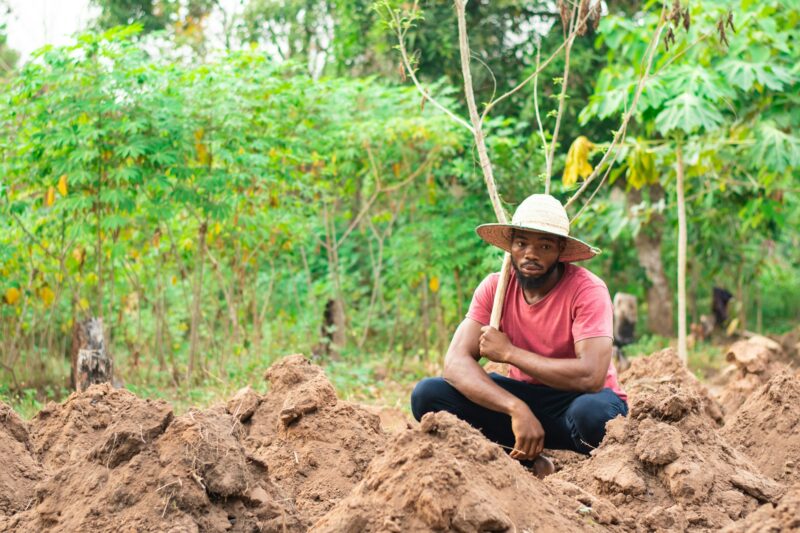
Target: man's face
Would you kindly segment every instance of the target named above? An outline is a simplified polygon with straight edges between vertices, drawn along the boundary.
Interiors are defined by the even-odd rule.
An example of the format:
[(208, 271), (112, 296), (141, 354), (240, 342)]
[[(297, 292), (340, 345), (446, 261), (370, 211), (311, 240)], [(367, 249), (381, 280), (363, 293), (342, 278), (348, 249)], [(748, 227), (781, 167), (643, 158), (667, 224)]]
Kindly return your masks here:
[(546, 233), (515, 230), (512, 235), (511, 254), (512, 263), (515, 269), (518, 281), (523, 288), (538, 288), (545, 284), (557, 266), (560, 254), (563, 250), (565, 243), (563, 239)]

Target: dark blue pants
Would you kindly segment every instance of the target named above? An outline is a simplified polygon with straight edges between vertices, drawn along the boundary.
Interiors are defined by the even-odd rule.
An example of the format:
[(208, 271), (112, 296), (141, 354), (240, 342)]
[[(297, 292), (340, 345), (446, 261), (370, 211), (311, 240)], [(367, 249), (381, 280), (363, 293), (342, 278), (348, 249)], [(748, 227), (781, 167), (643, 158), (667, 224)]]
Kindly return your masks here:
[[(533, 385), (492, 373), (490, 377), (496, 384), (524, 401), (542, 424), (545, 434), (545, 447), (551, 449), (565, 449), (587, 454), (599, 445), (605, 434), (605, 424), (618, 415), (628, 415), (628, 406), (608, 387), (597, 393), (584, 393), (558, 390), (544, 385)], [(515, 440), (511, 427), (511, 420), (509, 416), (475, 404), (442, 378), (426, 378), (417, 384), (411, 396), (412, 411), (418, 422), (427, 412), (442, 411), (450, 412), (478, 429), (489, 439), (504, 446), (513, 447)]]

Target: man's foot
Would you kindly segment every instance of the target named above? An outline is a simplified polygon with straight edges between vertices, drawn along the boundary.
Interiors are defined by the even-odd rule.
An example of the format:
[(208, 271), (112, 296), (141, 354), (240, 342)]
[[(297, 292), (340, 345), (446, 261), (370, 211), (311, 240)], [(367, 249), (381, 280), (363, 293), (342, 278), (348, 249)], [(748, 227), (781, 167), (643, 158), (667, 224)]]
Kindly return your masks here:
[(553, 474), (555, 471), (555, 467), (552, 461), (544, 455), (539, 454), (533, 461), (524, 461), (523, 466), (540, 479), (542, 479), (549, 475)]

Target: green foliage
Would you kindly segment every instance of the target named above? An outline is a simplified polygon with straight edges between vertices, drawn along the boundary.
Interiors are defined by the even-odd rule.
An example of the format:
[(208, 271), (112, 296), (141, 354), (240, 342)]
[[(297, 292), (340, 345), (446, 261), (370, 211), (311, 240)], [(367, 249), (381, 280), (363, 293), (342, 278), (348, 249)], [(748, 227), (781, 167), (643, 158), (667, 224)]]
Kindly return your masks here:
[[(473, 227), (493, 218), (470, 138), (420, 98), (400, 73), (394, 39), (368, 2), (247, 2), (242, 19), (225, 20), (227, 50), (236, 49), (237, 39), (254, 45), (207, 60), (203, 24), (219, 4), (205, 1), (129, 2), (98, 0), (103, 28), (136, 21), (137, 26), (81, 35), (71, 47), (45, 47), (4, 86), (0, 98), (0, 331), (0, 397), (31, 412), (47, 399), (61, 396), (67, 381), (70, 330), (75, 322), (92, 315), (104, 318), (119, 377), (136, 393), (168, 399), (179, 406), (210, 403), (248, 383), (263, 391), (262, 369), (282, 355), (302, 351), (327, 367), (342, 395), (359, 400), (380, 396), (402, 405), (414, 380), (435, 372), (454, 327), (464, 316), (474, 287), (499, 265), (500, 253), (479, 241)], [(674, 142), (682, 142), (687, 168), (691, 293), (697, 315), (708, 310), (711, 285), (733, 288), (750, 326), (760, 318), (765, 329), (788, 329), (797, 318), (800, 282), (796, 172), (800, 161), (796, 4), (704, 1), (690, 4), (693, 25), (668, 50), (660, 48), (615, 170), (571, 232), (603, 248), (605, 253), (585, 265), (604, 277), (612, 293), (622, 290), (646, 300), (648, 278), (637, 254), (637, 237), (659, 225), (664, 266), (674, 263)], [(657, 4), (615, 3), (596, 31), (577, 39), (571, 53), (569, 96), (561, 125), (563, 147), (582, 135), (595, 142), (605, 138), (631, 104), (646, 47), (658, 19)], [(535, 66), (537, 42), (544, 58), (563, 41), (556, 6), (469, 2), (467, 14), (478, 105), (526, 78)], [(496, 107), (484, 126), (497, 184), (510, 209), (530, 193), (542, 191), (543, 158), (529, 85)], [(421, 80), (451, 110), (463, 108), (454, 11), (449, 3), (423, 2), (407, 38)], [(539, 77), (540, 111), (549, 130), (565, 64), (559, 55)], [(642, 338), (627, 353), (650, 353), (667, 345), (670, 339), (647, 335), (641, 321)], [(732, 7), (737, 31), (721, 42), (715, 24)], [(700, 345), (689, 359), (704, 368), (716, 365), (712, 347)], [(190, 44), (196, 53), (189, 65), (179, 51), (152, 56), (153, 43), (168, 50)], [(343, 303), (341, 322), (325, 315), (331, 302)], [(344, 345), (331, 347), (331, 333), (343, 334)], [(554, 193), (565, 200), (569, 191), (557, 182)], [(557, 147), (555, 175), (566, 151)]]

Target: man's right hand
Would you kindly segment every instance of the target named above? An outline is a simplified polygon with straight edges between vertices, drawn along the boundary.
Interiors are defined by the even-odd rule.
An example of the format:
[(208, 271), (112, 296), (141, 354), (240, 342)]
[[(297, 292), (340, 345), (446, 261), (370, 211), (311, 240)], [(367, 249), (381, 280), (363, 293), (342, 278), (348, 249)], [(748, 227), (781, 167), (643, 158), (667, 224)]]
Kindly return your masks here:
[(544, 447), (544, 443), (545, 433), (541, 424), (526, 404), (521, 403), (510, 412), (512, 426), (512, 430), (516, 439), (514, 449), (510, 454), (512, 458), (520, 460), (531, 460), (538, 456), (542, 451)]

